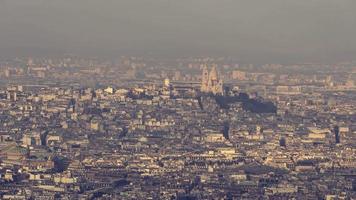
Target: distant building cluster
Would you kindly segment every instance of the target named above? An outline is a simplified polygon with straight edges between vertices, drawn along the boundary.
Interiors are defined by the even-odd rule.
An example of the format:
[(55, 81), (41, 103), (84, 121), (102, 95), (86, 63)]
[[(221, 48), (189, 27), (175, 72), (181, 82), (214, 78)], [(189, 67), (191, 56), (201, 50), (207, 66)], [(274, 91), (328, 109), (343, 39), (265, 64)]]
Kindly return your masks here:
[[(236, 63), (228, 59), (193, 58), (168, 61), (130, 57), (124, 57), (118, 62), (70, 57), (61, 59), (20, 59), (0, 61), (0, 199), (207, 199), (356, 199), (356, 91), (353, 85), (356, 69), (356, 63), (342, 63), (335, 65), (267, 65), (257, 66)], [(274, 108), (273, 112), (265, 112), (270, 104)]]

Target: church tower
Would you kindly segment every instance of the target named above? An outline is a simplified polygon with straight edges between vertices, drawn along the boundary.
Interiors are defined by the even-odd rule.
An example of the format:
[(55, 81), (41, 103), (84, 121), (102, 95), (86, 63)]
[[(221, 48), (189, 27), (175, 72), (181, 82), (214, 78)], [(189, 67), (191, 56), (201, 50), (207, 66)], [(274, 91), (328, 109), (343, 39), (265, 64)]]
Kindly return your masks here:
[(209, 78), (209, 74), (208, 70), (207, 65), (204, 65), (203, 68), (202, 78), (201, 89), (202, 92), (207, 92), (209, 91), (208, 86)]
[(223, 94), (223, 82), (220, 78), (216, 68), (216, 65), (214, 65), (209, 73), (208, 69), (206, 65), (204, 65), (203, 70), (201, 87), (201, 91), (203, 92), (217, 94)]

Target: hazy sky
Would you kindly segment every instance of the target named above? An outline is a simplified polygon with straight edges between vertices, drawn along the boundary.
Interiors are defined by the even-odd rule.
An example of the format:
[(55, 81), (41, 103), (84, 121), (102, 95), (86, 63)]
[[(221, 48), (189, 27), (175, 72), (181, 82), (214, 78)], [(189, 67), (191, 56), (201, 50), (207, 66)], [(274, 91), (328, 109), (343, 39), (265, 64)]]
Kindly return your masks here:
[(356, 0), (0, 0), (0, 57), (15, 56), (43, 56), (69, 53), (87, 56), (98, 56), (115, 57), (123, 54), (176, 57), (193, 55), (230, 56), (249, 62), (288, 62), (356, 60)]

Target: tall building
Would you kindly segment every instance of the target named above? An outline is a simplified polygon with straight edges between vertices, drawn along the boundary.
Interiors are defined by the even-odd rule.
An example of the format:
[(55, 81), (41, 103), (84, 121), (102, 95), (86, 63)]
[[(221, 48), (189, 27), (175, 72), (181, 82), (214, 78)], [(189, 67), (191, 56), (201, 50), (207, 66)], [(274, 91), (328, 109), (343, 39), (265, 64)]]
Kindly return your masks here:
[(215, 65), (214, 64), (210, 72), (208, 71), (208, 67), (205, 65), (203, 69), (202, 77), (201, 90), (203, 92), (217, 94), (223, 94), (223, 82), (220, 78)]

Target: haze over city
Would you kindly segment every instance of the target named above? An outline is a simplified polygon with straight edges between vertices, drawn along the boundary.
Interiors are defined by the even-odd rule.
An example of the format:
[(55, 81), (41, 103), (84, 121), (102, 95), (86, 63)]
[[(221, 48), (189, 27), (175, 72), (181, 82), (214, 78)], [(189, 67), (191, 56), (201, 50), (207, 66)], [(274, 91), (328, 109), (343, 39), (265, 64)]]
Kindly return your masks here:
[(74, 1), (66, 0), (59, 1), (37, 0), (0, 0), (0, 57), (61, 55), (66, 54), (112, 58), (122, 54), (163, 58), (169, 57), (173, 58), (195, 56), (224, 56), (231, 57), (250, 63), (265, 63), (336, 62), (352, 60), (356, 54), (356, 41), (354, 37), (356, 33), (356, 2), (352, 0), (270, 0), (266, 1), (256, 0), (153, 0), (142, 1), (138, 0), (78, 0)]
[(315, 199), (320, 200), (351, 200), (356, 198), (356, 0), (351, 0), (0, 0), (0, 200), (109, 200), (113, 199), (136, 200), (254, 200), (258, 199), (279, 200)]

